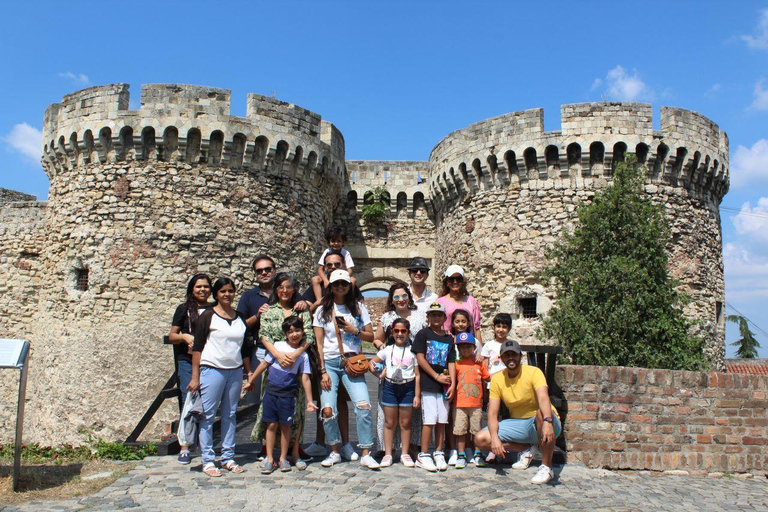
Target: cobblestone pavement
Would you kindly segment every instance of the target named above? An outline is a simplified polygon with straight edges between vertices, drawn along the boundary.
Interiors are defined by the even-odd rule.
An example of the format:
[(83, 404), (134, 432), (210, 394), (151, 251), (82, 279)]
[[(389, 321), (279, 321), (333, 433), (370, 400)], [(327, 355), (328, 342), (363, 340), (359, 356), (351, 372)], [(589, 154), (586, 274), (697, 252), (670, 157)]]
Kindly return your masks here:
[(501, 510), (518, 505), (530, 510), (729, 510), (768, 510), (768, 481), (764, 477), (744, 478), (650, 475), (637, 472), (625, 473), (589, 469), (576, 463), (557, 468), (559, 477), (547, 486), (537, 486), (529, 482), (536, 470), (534, 466), (524, 471), (515, 471), (506, 466), (457, 470), (436, 474), (395, 466), (376, 472), (364, 470), (356, 463), (343, 463), (327, 470), (314, 462), (305, 472), (259, 474), (254, 455), (239, 459), (247, 471), (239, 475), (228, 473), (221, 478), (211, 479), (202, 474), (198, 458), (191, 466), (180, 467), (173, 457), (152, 457), (110, 486), (92, 496), (63, 502), (32, 502), (17, 508), (0, 506), (3, 512), (14, 510), (110, 510), (139, 507), (143, 510), (174, 510), (261, 509), (266, 506), (273, 510), (293, 509), (340, 510), (362, 509), (479, 510)]

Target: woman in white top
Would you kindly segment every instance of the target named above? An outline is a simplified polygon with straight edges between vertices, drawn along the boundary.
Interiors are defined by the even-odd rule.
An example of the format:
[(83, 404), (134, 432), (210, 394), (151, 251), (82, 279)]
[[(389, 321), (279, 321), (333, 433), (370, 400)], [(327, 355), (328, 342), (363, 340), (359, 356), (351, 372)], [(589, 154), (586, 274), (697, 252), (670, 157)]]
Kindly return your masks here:
[(188, 390), (200, 392), (205, 416), (200, 423), (199, 441), (203, 462), (203, 472), (210, 477), (220, 477), (222, 472), (214, 465), (215, 455), (213, 444), (213, 424), (217, 409), (221, 406), (221, 436), (222, 440), (221, 467), (235, 473), (242, 473), (243, 469), (234, 460), (236, 424), (236, 413), (243, 377), (243, 368), (250, 374), (250, 347), (246, 346), (245, 339), (247, 328), (244, 317), (232, 307), (235, 294), (235, 284), (230, 278), (218, 278), (211, 289), (216, 303), (213, 307), (201, 314), (197, 324), (193, 346), (192, 375)]
[[(390, 287), (387, 300), (386, 310), (382, 315), (377, 327), (375, 334), (374, 344), (377, 350), (383, 349), (390, 334), (389, 330), (395, 319), (402, 318), (409, 321), (409, 329), (408, 344), (412, 343), (414, 335), (427, 326), (425, 313), (417, 309), (410, 290), (403, 284), (396, 283)], [(384, 448), (385, 418), (385, 412), (383, 408), (381, 398), (384, 383), (380, 382), (379, 391), (379, 403), (377, 413), (376, 429), (378, 446), (382, 449)], [(410, 442), (411, 448), (414, 453), (418, 453), (421, 442), (421, 414), (413, 414)], [(400, 431), (395, 429), (394, 446), (398, 446), (400, 442)]]
[[(329, 277), (330, 286), (326, 290), (321, 303), (315, 312), (313, 324), (318, 352), (321, 363), (321, 397), (323, 425), (327, 442), (331, 447), (331, 452), (321, 464), (325, 467), (329, 467), (341, 461), (339, 450), (341, 439), (337, 417), (336, 403), (339, 385), (343, 384), (355, 407), (359, 445), (362, 450), (361, 465), (375, 470), (380, 466), (369, 453), (373, 443), (371, 408), (368, 391), (364, 376), (350, 377), (343, 368), (342, 356), (348, 357), (362, 352), (362, 341), (373, 341), (374, 336), (368, 311), (362, 303), (358, 303), (350, 284), (350, 275), (344, 270), (335, 270)], [(337, 332), (337, 324), (341, 337), (342, 353), (340, 353)]]

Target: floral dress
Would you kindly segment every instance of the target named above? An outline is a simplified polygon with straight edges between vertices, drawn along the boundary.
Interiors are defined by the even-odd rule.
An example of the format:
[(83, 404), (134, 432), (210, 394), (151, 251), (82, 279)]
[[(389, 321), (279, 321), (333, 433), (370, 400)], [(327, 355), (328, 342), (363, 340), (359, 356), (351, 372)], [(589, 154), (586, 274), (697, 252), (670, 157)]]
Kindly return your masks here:
[[(282, 324), (286, 317), (281, 306), (273, 303), (261, 317), (260, 336), (273, 344), (286, 339), (282, 329)], [(300, 381), (297, 390), (296, 408), (294, 415), (294, 422), (291, 428), (291, 444), (295, 441), (299, 428), (303, 427), (305, 416), (305, 393)], [(308, 311), (297, 311), (293, 310), (292, 314), (302, 319), (304, 326), (305, 338), (308, 346), (315, 344), (315, 339), (312, 324), (312, 318)], [(256, 420), (251, 435), (251, 441), (263, 443), (268, 425), (262, 421), (262, 408), (259, 407)], [(261, 398), (263, 398), (266, 387), (266, 381), (269, 369), (262, 374)]]
[[(408, 343), (412, 343), (415, 334), (428, 325), (424, 311), (412, 310), (409, 318), (410, 328)], [(381, 450), (385, 450), (383, 441), (385, 420), (383, 408), (381, 404), (381, 397), (383, 386), (383, 381), (379, 382), (379, 403), (377, 413), (376, 431), (377, 433), (377, 443)], [(411, 427), (412, 431), (411, 436), (411, 443), (420, 447), (421, 439), (422, 414), (414, 412), (412, 416)], [(395, 311), (387, 311), (382, 316), (380, 320), (380, 326), (385, 332), (399, 316)], [(396, 449), (400, 443), (400, 429), (396, 427), (393, 443), (393, 449)]]

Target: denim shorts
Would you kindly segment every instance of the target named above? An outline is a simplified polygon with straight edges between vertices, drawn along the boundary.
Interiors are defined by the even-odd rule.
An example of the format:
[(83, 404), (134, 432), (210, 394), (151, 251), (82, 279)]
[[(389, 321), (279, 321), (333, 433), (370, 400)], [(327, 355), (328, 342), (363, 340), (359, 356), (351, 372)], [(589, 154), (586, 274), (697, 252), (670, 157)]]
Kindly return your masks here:
[(381, 402), (382, 406), (391, 407), (413, 407), (413, 403), (415, 396), (415, 380), (408, 382), (399, 384), (395, 384), (385, 379), (383, 385)]
[(296, 397), (280, 397), (266, 392), (262, 400), (262, 422), (269, 423), (278, 423), (284, 426), (289, 426), (293, 425), (296, 405)]
[[(535, 416), (532, 417), (525, 419), (506, 419), (499, 422), (498, 434), (501, 441), (504, 442), (537, 445), (541, 444), (536, 427)], [(552, 415), (555, 438), (559, 437), (562, 429), (560, 419), (554, 414)]]

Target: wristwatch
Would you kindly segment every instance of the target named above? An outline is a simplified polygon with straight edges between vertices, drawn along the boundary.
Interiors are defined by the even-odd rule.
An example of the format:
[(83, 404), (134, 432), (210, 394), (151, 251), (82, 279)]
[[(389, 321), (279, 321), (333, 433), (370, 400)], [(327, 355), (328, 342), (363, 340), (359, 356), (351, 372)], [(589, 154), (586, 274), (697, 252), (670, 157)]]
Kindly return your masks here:
[(547, 418), (543, 418), (543, 421), (548, 423), (553, 424), (553, 418), (551, 417), (545, 417)]

